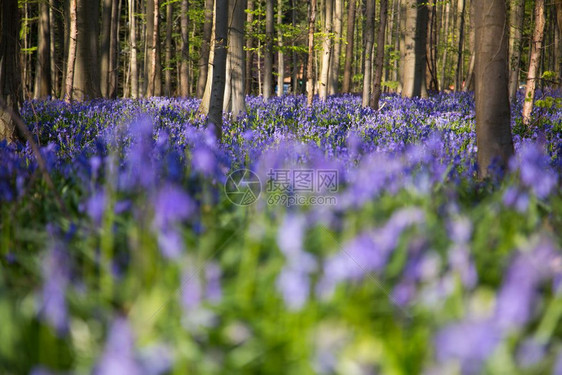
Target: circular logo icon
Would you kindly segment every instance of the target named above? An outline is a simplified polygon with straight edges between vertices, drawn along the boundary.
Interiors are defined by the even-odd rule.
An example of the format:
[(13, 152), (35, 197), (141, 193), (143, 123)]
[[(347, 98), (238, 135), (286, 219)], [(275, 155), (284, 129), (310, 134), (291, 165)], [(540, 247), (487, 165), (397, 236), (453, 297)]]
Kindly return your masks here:
[(237, 205), (244, 206), (250, 205), (256, 202), (261, 192), (261, 183), (259, 178), (253, 171), (246, 169), (240, 169), (228, 174), (225, 186), (225, 191), (226, 195), (231, 202)]

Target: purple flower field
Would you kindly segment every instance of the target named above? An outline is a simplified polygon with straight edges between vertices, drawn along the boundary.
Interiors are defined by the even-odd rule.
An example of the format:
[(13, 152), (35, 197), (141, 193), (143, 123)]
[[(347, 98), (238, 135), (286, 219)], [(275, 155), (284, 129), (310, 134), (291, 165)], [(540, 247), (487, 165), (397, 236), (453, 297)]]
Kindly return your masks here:
[(471, 93), (438, 94), (426, 100), (383, 95), (380, 112), (362, 108), (359, 96), (336, 96), (307, 108), (305, 97), (247, 98), (248, 112), (238, 123), (225, 116), (221, 145), (205, 127), (205, 118), (197, 114), (198, 99), (103, 100), (69, 105), (59, 101), (27, 101), (21, 113), (38, 143), (56, 190), (50, 188), (40, 171), (30, 146), (0, 144), (0, 337), (0, 373), (65, 374), (75, 373), (120, 374), (562, 374), (562, 110), (555, 105), (535, 107), (533, 128), (523, 128), (520, 117), (522, 97), (511, 109), (516, 154), (502, 179), (477, 181), (474, 103)]

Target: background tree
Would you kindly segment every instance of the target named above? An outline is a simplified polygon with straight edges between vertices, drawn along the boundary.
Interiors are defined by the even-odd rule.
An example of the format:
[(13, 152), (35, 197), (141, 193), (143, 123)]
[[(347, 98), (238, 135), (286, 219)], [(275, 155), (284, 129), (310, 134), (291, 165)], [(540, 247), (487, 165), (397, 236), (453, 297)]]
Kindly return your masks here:
[(263, 95), (265, 100), (269, 99), (273, 91), (272, 83), (273, 73), (273, 55), (274, 53), (273, 48), (274, 26), (274, 7), (273, 0), (266, 0), (266, 13), (265, 15), (266, 39), (264, 57), (264, 67), (263, 90)]
[(385, 43), (384, 45), (388, 10), (388, 0), (380, 0), (380, 20), (377, 41), (377, 51), (375, 63), (375, 71), (373, 83), (373, 93), (370, 102), (370, 106), (377, 111), (379, 108), (379, 102), (382, 90), (381, 89), (381, 83), (383, 72), (385, 52)]
[(507, 73), (508, 47), (506, 11), (506, 2), (502, 0), (474, 0), (475, 14), (479, 15), (475, 21), (475, 45), (476, 49), (475, 62), (475, 81), (476, 131), (478, 152), (477, 156), (479, 176), (483, 179), (495, 173), (490, 168), (494, 166), (503, 169), (514, 152), (510, 124), (510, 109), (508, 91), (508, 77)]
[(349, 93), (351, 88), (352, 78), (352, 69), (353, 53), (354, 41), (355, 19), (355, 8), (356, 0), (348, 0), (347, 24), (346, 41), (345, 57), (344, 68), (344, 72), (342, 86), (342, 93)]
[(367, 107), (370, 101), (371, 87), (372, 57), (373, 43), (375, 0), (366, 0), (365, 12), (366, 16), (364, 36), (363, 71), (363, 80), (362, 103), (362, 107)]
[(316, 12), (317, 0), (310, 0), (309, 6), (308, 21), (308, 47), (307, 70), (307, 84), (306, 88), (307, 92), (307, 106), (312, 106), (314, 94), (314, 79), (313, 75), (314, 51), (314, 39), (316, 16)]
[(19, 106), (23, 98), (23, 93), (20, 79), (19, 56), (20, 58), (18, 40), (20, 24), (20, 18), (17, 0), (2, 0), (1, 6), (0, 23), (1, 27), (0, 32), (0, 121), (0, 140), (6, 139), (10, 142), (17, 140), (19, 134), (16, 130), (16, 125), (9, 111), (19, 114)]
[(229, 17), (227, 59), (225, 95), (224, 102), (224, 111), (230, 111), (235, 119), (245, 112), (245, 53), (244, 48), (245, 44), (244, 35), (244, 27), (246, 0), (231, 0), (229, 4)]
[(323, 38), (322, 49), (321, 70), (318, 82), (319, 88), (318, 86), (319, 100), (326, 101), (328, 90), (328, 80), (330, 72), (332, 53), (332, 34), (333, 0), (324, 0), (325, 9), (324, 18)]
[(406, 8), (406, 21), (404, 37), (404, 53), (402, 57), (403, 64), (402, 93), (402, 97), (427, 97), (426, 81), (425, 77), (426, 57), (426, 46), (428, 15), (428, 9), (425, 0), (404, 0)]
[(79, 100), (91, 99), (101, 97), (98, 51), (99, 23), (100, 5), (99, 0), (77, 0), (77, 25), (76, 48), (76, 60), (74, 66), (74, 73), (73, 98)]
[(39, 5), (38, 39), (38, 44), (36, 64), (34, 96), (36, 98), (43, 98), (51, 94), (52, 89), (51, 78), (50, 36), (49, 8), (49, 4), (47, 0), (40, 0)]
[(538, 71), (540, 63), (542, 47), (543, 45), (545, 22), (545, 7), (544, 0), (535, 0), (534, 13), (535, 25), (532, 40), (532, 45), (525, 92), (522, 115), (524, 124), (529, 125), (531, 121), (531, 111), (532, 113), (536, 85), (539, 78)]
[(522, 41), (522, 35), (524, 15), (525, 0), (510, 0), (510, 40), (509, 53), (510, 59), (509, 70), (510, 68), (509, 84), (510, 102), (514, 102), (519, 85), (519, 76), (521, 59)]

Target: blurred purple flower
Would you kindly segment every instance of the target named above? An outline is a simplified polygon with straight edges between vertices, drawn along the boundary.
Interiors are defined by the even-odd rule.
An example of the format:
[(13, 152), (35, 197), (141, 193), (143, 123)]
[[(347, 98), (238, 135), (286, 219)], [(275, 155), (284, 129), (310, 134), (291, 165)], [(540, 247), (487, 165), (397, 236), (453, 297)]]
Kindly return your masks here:
[(106, 198), (105, 193), (102, 189), (101, 191), (97, 191), (90, 197), (86, 203), (86, 211), (92, 220), (96, 225), (100, 225), (105, 210)]
[(163, 256), (169, 259), (178, 259), (184, 249), (184, 242), (180, 232), (175, 228), (167, 227), (163, 228), (159, 231), (157, 236), (158, 244)]
[(154, 208), (154, 222), (157, 228), (165, 228), (172, 224), (185, 219), (191, 216), (195, 210), (195, 205), (190, 196), (181, 189), (171, 184), (167, 184), (160, 189), (152, 200), (152, 204)]
[(306, 228), (306, 221), (303, 216), (294, 214), (287, 214), (278, 231), (277, 238), (277, 243), (281, 251), (286, 257), (290, 259), (298, 255), (302, 251), (304, 235), (304, 232)]
[(450, 236), (453, 241), (458, 244), (466, 244), (470, 239), (472, 232), (472, 224), (469, 218), (462, 216), (464, 217), (459, 217), (454, 219), (449, 222), (449, 226)]
[(154, 345), (143, 349), (140, 351), (140, 360), (143, 375), (158, 375), (170, 372), (173, 361), (173, 349), (166, 345)]
[(307, 301), (310, 287), (309, 277), (305, 272), (289, 267), (285, 267), (278, 276), (276, 284), (278, 289), (282, 295), (287, 307), (291, 310), (296, 311), (301, 309)]
[(217, 168), (217, 161), (216, 157), (212, 151), (208, 147), (202, 146), (196, 146), (192, 154), (192, 165), (195, 170), (200, 173), (206, 176), (213, 177)]
[(517, 349), (517, 362), (521, 367), (526, 368), (533, 366), (540, 362), (544, 357), (546, 353), (546, 345), (540, 342), (533, 338), (528, 338), (521, 343)]
[(94, 372), (95, 375), (121, 375), (125, 374), (130, 375), (143, 374), (140, 364), (135, 357), (135, 347), (133, 333), (127, 319), (119, 316), (112, 324), (108, 334), (103, 353), (96, 366)]
[(181, 282), (181, 300), (183, 308), (187, 311), (191, 311), (197, 309), (200, 305), (202, 301), (202, 287), (201, 282), (199, 278), (199, 270), (192, 265), (188, 265), (190, 266), (186, 266), (183, 272)]
[(483, 364), (491, 355), (501, 340), (502, 335), (497, 326), (491, 321), (466, 321), (449, 325), (439, 331), (435, 338), (435, 344), (437, 359), (441, 362), (445, 362), (451, 360), (458, 360), (461, 365), (461, 370), (463, 375), (479, 374)]
[(60, 334), (66, 333), (68, 329), (68, 315), (66, 299), (66, 290), (69, 280), (69, 273), (70, 268), (68, 255), (61, 242), (60, 243), (57, 239), (47, 252), (46, 258), (42, 264), (43, 278), (42, 296), (41, 303), (40, 314), (48, 323), (52, 327)]
[(205, 270), (206, 282), (206, 298), (211, 302), (216, 303), (220, 302), (222, 296), (221, 279), (221, 269), (218, 263), (213, 262), (209, 262), (206, 266)]

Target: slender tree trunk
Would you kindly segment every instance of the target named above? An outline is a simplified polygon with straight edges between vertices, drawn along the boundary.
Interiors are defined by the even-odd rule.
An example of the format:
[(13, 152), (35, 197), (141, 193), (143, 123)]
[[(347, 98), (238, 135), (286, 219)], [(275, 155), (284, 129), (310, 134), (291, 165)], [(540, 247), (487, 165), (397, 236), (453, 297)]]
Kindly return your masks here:
[(189, 74), (189, 36), (188, 25), (189, 21), (188, 16), (188, 6), (189, 8), (188, 0), (182, 0), (181, 7), (181, 44), (181, 53), (180, 76), (180, 80), (179, 84), (180, 88), (180, 95), (185, 97), (189, 96), (189, 83), (190, 79)]
[(147, 87), (146, 94), (148, 97), (161, 95), (159, 88), (159, 79), (160, 73), (158, 59), (159, 61), (159, 0), (149, 0), (148, 3), (149, 4), (148, 8), (147, 17), (152, 19), (151, 25), (147, 27), (147, 36), (149, 31), (151, 35), (146, 39), (149, 47), (147, 56), (148, 62), (147, 67), (148, 67), (146, 76), (147, 78)]
[(449, 35), (449, 30), (450, 8), (450, 4), (448, 1), (445, 5), (444, 20), (445, 26), (444, 24), (443, 44), (442, 69), (441, 87), (441, 91), (447, 90), (447, 63), (449, 43), (448, 41)]
[(263, 95), (265, 100), (269, 99), (273, 91), (273, 84), (272, 80), (273, 74), (273, 56), (274, 52), (273, 50), (274, 28), (274, 7), (273, 0), (266, 0), (266, 18), (265, 22), (266, 30), (266, 42), (264, 56), (264, 78), (263, 85), (264, 83)]
[(0, 140), (6, 140), (9, 142), (14, 142), (21, 139), (15, 123), (10, 113), (2, 108), (5, 106), (15, 114), (19, 114), (19, 107), (23, 99), (23, 93), (20, 78), (20, 53), (19, 46), (20, 16), (17, 0), (2, 0), (0, 7), (0, 91), (0, 97), (3, 102), (0, 106)]
[(312, 106), (314, 94), (314, 72), (313, 68), (314, 60), (314, 34), (315, 30), (316, 14), (317, 0), (310, 0), (309, 6), (308, 23), (308, 48), (307, 71), (307, 106), (310, 107)]
[(246, 20), (247, 26), (246, 39), (245, 78), (245, 91), (246, 95), (250, 95), (252, 92), (252, 86), (253, 58), (254, 54), (252, 50), (254, 44), (253, 39), (251, 35), (253, 31), (254, 11), (254, 0), (247, 0), (247, 9)]
[(431, 2), (430, 21), (428, 44), (428, 66), (430, 74), (430, 82), (429, 86), (431, 90), (438, 91), (439, 89), (439, 85), (437, 69), (437, 54), (438, 48), (437, 35), (438, 37), (437, 28), (437, 6), (435, 2)]
[(111, 12), (110, 32), (109, 49), (109, 61), (108, 84), (107, 96), (111, 98), (116, 98), (118, 89), (119, 65), (119, 28), (121, 4), (121, 0), (113, 0)]
[(68, 56), (65, 86), (65, 100), (68, 104), (72, 101), (73, 97), (74, 75), (74, 69), (76, 60), (77, 48), (77, 0), (70, 0), (69, 7), (70, 5), (70, 24), (69, 39)]
[(509, 53), (510, 59), (509, 70), (510, 68), (509, 85), (510, 101), (514, 102), (519, 85), (519, 76), (521, 59), (522, 39), (522, 33), (524, 16), (525, 0), (511, 0), (510, 19), (510, 38)]
[(228, 37), (228, 46), (225, 96), (223, 109), (232, 113), (234, 119), (237, 120), (245, 111), (245, 53), (244, 48), (245, 44), (244, 37), (244, 28), (246, 0), (235, 0), (230, 2), (229, 6), (230, 10)]
[(459, 35), (457, 57), (456, 75), (455, 86), (455, 91), (461, 91), (463, 83), (462, 81), (463, 77), (462, 75), (463, 55), (464, 36), (465, 22), (465, 14), (466, 0), (459, 0), (460, 14), (459, 31)]
[(285, 68), (284, 64), (283, 41), (283, 32), (282, 28), (283, 18), (283, 0), (277, 0), (277, 10), (278, 42), (278, 65), (277, 88), (277, 96), (283, 96), (284, 92), (284, 80), (285, 76), (284, 72)]
[(138, 76), (137, 59), (136, 29), (135, 4), (135, 0), (128, 0), (129, 10), (129, 27), (130, 49), (130, 70), (131, 92), (131, 97), (135, 99), (139, 96)]
[(380, 0), (380, 21), (377, 39), (377, 53), (375, 63), (375, 73), (373, 85), (373, 94), (371, 98), (370, 106), (375, 110), (379, 110), (379, 102), (381, 94), (381, 84), (384, 62), (385, 35), (388, 12), (388, 0)]
[(362, 106), (365, 107), (369, 106), (371, 92), (370, 92), (372, 80), (371, 81), (372, 65), (373, 38), (374, 28), (374, 24), (375, 0), (366, 0), (365, 13), (364, 47), (363, 62), (363, 79), (362, 102)]
[(478, 153), (477, 158), (480, 178), (484, 178), (492, 175), (497, 167), (504, 169), (514, 152), (510, 126), (510, 111), (508, 89), (508, 79), (507, 70), (508, 50), (506, 10), (506, 3), (502, 0), (474, 0), (475, 12), (478, 16), (475, 21), (475, 36), (476, 58), (475, 67), (476, 129)]
[[(209, 50), (208, 62), (207, 71), (207, 76), (205, 80), (205, 86), (199, 108), (198, 113), (208, 116), (211, 102), (211, 96), (213, 79), (213, 75), (215, 52), (215, 44), (216, 42), (215, 37), (216, 19), (213, 15), (211, 31), (212, 38), (210, 39)], [(216, 9), (217, 3), (219, 1), (214, 1), (214, 10)], [(212, 13), (214, 16), (215, 12)]]
[(327, 87), (330, 71), (330, 63), (332, 55), (332, 26), (333, 0), (325, 0), (325, 11), (323, 37), (322, 52), (321, 71), (319, 79), (319, 98), (321, 101), (325, 101), (327, 97), (328, 87)]
[(205, 0), (205, 19), (203, 27), (203, 32), (200, 57), (198, 62), (199, 70), (199, 74), (197, 83), (196, 94), (197, 98), (202, 98), (205, 90), (208, 74), (209, 65), (212, 60), (210, 57), (211, 45), (211, 40), (213, 29), (213, 18), (214, 0)]
[(333, 32), (333, 48), (330, 72), (328, 80), (328, 95), (335, 95), (338, 91), (338, 81), (340, 73), (340, 61), (341, 49), (342, 31), (343, 21), (342, 23), (343, 5), (343, 0), (334, 0), (334, 8), (333, 15), (334, 13)]
[(110, 69), (109, 65), (110, 55), (111, 22), (111, 16), (113, 4), (113, 0), (102, 0), (102, 21), (101, 26), (100, 49), (100, 61), (101, 65), (100, 70), (100, 75), (101, 79), (100, 84), (101, 93), (103, 97), (108, 97), (109, 85), (109, 73)]
[(544, 0), (535, 0), (534, 16), (535, 20), (535, 25), (533, 35), (533, 41), (530, 60), (526, 86), (525, 97), (522, 114), (524, 124), (529, 125), (531, 121), (531, 115), (533, 106), (536, 84), (539, 77), (538, 72), (541, 56), (541, 51), (543, 47), (543, 43), (545, 23), (545, 7)]
[(49, 6), (48, 0), (44, 0), (39, 2), (38, 39), (38, 44), (36, 65), (34, 93), (34, 98), (44, 98), (51, 94), (52, 89), (51, 68), (50, 45), (51, 37), (50, 37)]
[(228, 15), (228, 0), (216, 1), (215, 14), (215, 38), (212, 85), (209, 112), (207, 122), (208, 126), (212, 126), (218, 142), (221, 142), (222, 134), (222, 115), (225, 87), (225, 77), (226, 69), (227, 49)]
[(348, 5), (347, 22), (346, 45), (345, 56), (344, 69), (344, 73), (342, 87), (342, 93), (349, 93), (351, 89), (352, 77), (352, 65), (354, 45), (355, 17), (356, 10), (355, 8), (356, 4), (356, 0), (349, 0)]
[[(165, 50), (165, 54), (164, 93), (168, 97), (172, 95), (172, 60), (172, 34), (173, 4), (170, 2), (166, 2), (166, 29)], [(180, 16), (184, 16), (182, 12)], [(183, 38), (183, 32), (182, 34), (182, 40)]]

